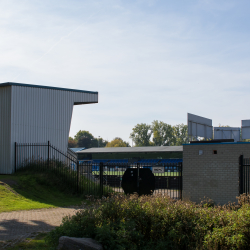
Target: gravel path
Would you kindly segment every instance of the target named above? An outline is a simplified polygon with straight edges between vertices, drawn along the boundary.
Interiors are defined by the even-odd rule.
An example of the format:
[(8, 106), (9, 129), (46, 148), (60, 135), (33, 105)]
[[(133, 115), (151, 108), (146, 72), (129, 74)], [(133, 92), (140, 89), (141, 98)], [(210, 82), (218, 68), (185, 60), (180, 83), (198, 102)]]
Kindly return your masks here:
[[(55, 226), (59, 226), (62, 222), (62, 218), (68, 215), (74, 215), (78, 208), (50, 208), (48, 209), (41, 209), (24, 211), (20, 211), (6, 212), (0, 213), (0, 249), (3, 249), (9, 245), (26, 238), (31, 236), (38, 232), (46, 232), (52, 230)], [(9, 240), (12, 243), (8, 243)]]

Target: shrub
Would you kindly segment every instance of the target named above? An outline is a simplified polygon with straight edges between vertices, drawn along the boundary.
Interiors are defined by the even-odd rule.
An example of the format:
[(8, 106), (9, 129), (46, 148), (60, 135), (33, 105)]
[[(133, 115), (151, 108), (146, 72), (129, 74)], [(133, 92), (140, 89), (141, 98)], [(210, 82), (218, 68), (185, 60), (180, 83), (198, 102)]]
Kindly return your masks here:
[(205, 206), (199, 205), (189, 202), (175, 201), (167, 197), (161, 196), (143, 196), (139, 197), (136, 195), (127, 196), (123, 195), (111, 195), (113, 196), (100, 200), (96, 200), (91, 206), (84, 210), (79, 211), (76, 215), (64, 218), (62, 225), (49, 233), (47, 240), (57, 246), (59, 237), (65, 235), (75, 237), (91, 237), (102, 243), (105, 249), (139, 249), (137, 250), (162, 249), (247, 249), (250, 244), (250, 207), (248, 203), (238, 207), (234, 204), (230, 204), (226, 206)]

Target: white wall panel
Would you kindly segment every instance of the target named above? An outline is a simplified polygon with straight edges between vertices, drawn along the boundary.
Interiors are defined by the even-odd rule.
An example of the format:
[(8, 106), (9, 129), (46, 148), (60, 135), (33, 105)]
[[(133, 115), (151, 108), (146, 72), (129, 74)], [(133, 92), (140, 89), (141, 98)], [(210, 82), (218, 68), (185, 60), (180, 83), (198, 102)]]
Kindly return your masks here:
[(236, 127), (214, 127), (214, 139), (234, 139), (235, 142), (240, 141), (240, 128)]
[(195, 115), (188, 113), (187, 114), (188, 135), (190, 136), (194, 136), (196, 137), (198, 136), (200, 137), (211, 138), (213, 137), (212, 130), (212, 120), (210, 119)]
[[(6, 87), (0, 87), (0, 102), (1, 108), (0, 112), (1, 124), (0, 129), (1, 143), (0, 141), (1, 149), (0, 155), (6, 155), (6, 157), (1, 157), (0, 162), (1, 173), (10, 174), (14, 169), (14, 146), (15, 142), (22, 143), (45, 143), (49, 140), (52, 145), (64, 152), (68, 151), (67, 150), (68, 139), (74, 102), (76, 104), (98, 103), (98, 93), (94, 92), (90, 93), (56, 89), (39, 87), (25, 86), (16, 84)], [(10, 161), (6, 168), (5, 162)]]
[(250, 120), (243, 120), (242, 119), (241, 124), (242, 140), (246, 139), (250, 139)]

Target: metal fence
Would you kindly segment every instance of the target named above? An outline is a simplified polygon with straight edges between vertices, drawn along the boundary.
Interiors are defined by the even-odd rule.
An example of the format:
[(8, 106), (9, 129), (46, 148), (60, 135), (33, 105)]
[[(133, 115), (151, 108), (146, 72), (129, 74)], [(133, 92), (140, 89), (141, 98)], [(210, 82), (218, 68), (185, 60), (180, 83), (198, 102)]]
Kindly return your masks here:
[(49, 143), (15, 143), (15, 171), (19, 171), (27, 169), (31, 171), (42, 172), (49, 174), (53, 174), (62, 180), (68, 188), (76, 192), (78, 188), (77, 181), (78, 178), (76, 168), (77, 170), (77, 160), (73, 154), (69, 154), (68, 152), (64, 153), (59, 150), (48, 142)]
[[(182, 199), (182, 163), (170, 163), (158, 166), (157, 165), (153, 165), (137, 163), (130, 163), (126, 164), (116, 163), (98, 163), (92, 165), (92, 176), (95, 178), (101, 178), (102, 180), (103, 186), (111, 191), (120, 192), (124, 192), (126, 187), (126, 177), (130, 178), (127, 181), (131, 187), (133, 184), (135, 188), (131, 188), (131, 192), (127, 191), (130, 193), (134, 191), (140, 194), (150, 194), (144, 189), (152, 188), (148, 190), (153, 194), (161, 193), (169, 196), (175, 199)], [(141, 169), (149, 169), (148, 173), (144, 173)], [(153, 183), (154, 181), (154, 185), (150, 185)], [(127, 176), (124, 174), (127, 173)]]
[(148, 164), (144, 163), (123, 161), (109, 162), (94, 160), (78, 161), (75, 154), (71, 152), (64, 153), (54, 147), (49, 142), (40, 144), (15, 144), (15, 170), (27, 169), (43, 171), (50, 173), (55, 173), (57, 177), (62, 179), (68, 187), (81, 194), (98, 196), (107, 195), (111, 192), (128, 193), (136, 192), (139, 194), (155, 194), (159, 193), (167, 195), (172, 198), (177, 199), (182, 199), (182, 163), (178, 162), (159, 164)]
[(239, 158), (239, 193), (241, 194), (246, 193), (244, 194), (249, 194), (250, 192), (250, 159), (248, 158), (244, 158), (242, 154)]

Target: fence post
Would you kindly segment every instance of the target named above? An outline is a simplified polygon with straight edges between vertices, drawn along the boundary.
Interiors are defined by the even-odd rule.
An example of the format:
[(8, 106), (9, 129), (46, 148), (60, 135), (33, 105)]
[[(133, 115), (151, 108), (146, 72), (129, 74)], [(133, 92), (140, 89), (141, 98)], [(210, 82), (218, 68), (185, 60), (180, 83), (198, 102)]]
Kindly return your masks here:
[(77, 193), (79, 193), (79, 162), (77, 159)]
[(139, 186), (139, 171), (140, 165), (141, 164), (137, 163), (137, 192), (139, 196), (140, 187)]
[(243, 155), (240, 155), (239, 160), (239, 194), (243, 194)]
[(101, 162), (99, 166), (99, 170), (100, 184), (100, 195), (102, 198), (103, 194), (103, 162)]
[(180, 164), (180, 170), (179, 168), (180, 172), (180, 188), (179, 186), (180, 190), (180, 200), (182, 200), (182, 196), (183, 182), (182, 167), (182, 161)]
[(15, 142), (15, 173), (17, 170), (17, 142)]
[(46, 167), (50, 167), (49, 166), (50, 152), (50, 141), (48, 141), (48, 157), (47, 164), (48, 166)]

